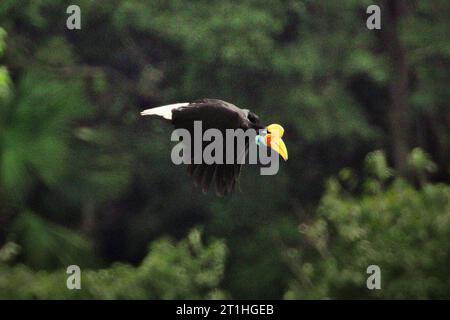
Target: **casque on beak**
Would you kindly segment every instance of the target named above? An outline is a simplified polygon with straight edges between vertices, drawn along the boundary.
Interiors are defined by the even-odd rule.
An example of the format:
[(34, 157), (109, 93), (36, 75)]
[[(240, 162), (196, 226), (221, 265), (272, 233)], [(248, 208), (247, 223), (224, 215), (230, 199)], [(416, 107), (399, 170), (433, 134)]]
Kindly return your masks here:
[(265, 142), (266, 146), (267, 146), (276, 151), (285, 161), (288, 160), (288, 152), (286, 146), (284, 142), (281, 138), (284, 134), (284, 130), (282, 126), (278, 124), (272, 124), (266, 127), (267, 133), (264, 137)]

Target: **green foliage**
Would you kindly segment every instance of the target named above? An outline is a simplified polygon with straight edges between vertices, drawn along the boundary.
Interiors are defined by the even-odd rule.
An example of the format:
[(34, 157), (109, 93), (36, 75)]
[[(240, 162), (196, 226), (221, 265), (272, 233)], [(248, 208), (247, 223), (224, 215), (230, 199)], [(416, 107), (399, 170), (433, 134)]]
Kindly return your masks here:
[[(353, 196), (344, 191), (336, 180), (332, 180), (317, 210), (319, 215), (311, 222), (301, 226), (302, 244), (300, 249), (291, 249), (286, 253), (295, 276), (285, 297), (289, 299), (320, 298), (352, 298), (429, 299), (446, 298), (450, 297), (450, 289), (448, 285), (450, 253), (450, 187), (442, 184), (426, 184), (422, 189), (417, 190), (403, 180), (398, 179), (378, 193), (365, 193), (359, 196)], [(381, 290), (369, 290), (366, 286), (366, 270), (369, 265), (378, 265), (381, 269)], [(372, 161), (369, 156), (368, 162)]]
[[(9, 75), (8, 71), (5, 66), (0, 66), (0, 108), (1, 110), (1, 106), (9, 96), (10, 92), (11, 81)], [(6, 31), (2, 28), (0, 26), (0, 58), (2, 57), (5, 46)]]
[[(323, 211), (327, 200), (332, 198), (343, 221), (348, 203), (368, 210), (378, 202), (391, 214), (405, 210), (411, 215), (425, 207), (421, 200), (426, 190), (445, 190), (445, 185), (431, 185), (430, 181), (448, 183), (450, 157), (448, 65), (450, 54), (447, 31), (449, 4), (447, 0), (416, 1), (400, 22), (398, 31), (408, 69), (408, 92), (402, 99), (410, 108), (402, 115), (410, 125), (404, 132), (413, 151), (410, 156), (408, 178), (423, 189), (415, 190), (408, 183), (399, 188), (395, 170), (388, 167), (392, 156), (391, 90), (393, 74), (389, 69), (385, 33), (390, 27), (383, 4), (382, 31), (370, 31), (365, 27), (366, 9), (372, 0), (327, 1), (323, 0), (160, 1), (120, 0), (105, 1), (77, 0), (0, 0), (0, 244), (18, 242), (5, 252), (9, 265), (0, 270), (0, 278), (11, 272), (18, 287), (33, 278), (33, 297), (57, 296), (65, 274), (49, 270), (61, 269), (74, 260), (92, 269), (86, 276), (91, 293), (79, 297), (212, 297), (216, 291), (199, 291), (198, 287), (221, 288), (237, 298), (281, 298), (293, 277), (282, 258), (285, 245), (298, 244), (297, 223), (315, 219), (317, 202), (322, 198), (316, 231), (339, 243), (347, 243), (345, 236), (335, 236)], [(276, 176), (260, 176), (252, 165), (244, 169), (235, 195), (224, 199), (201, 194), (184, 174), (185, 170), (170, 163), (170, 127), (157, 120), (142, 119), (138, 114), (143, 108), (204, 97), (220, 98), (256, 112), (264, 123), (281, 123), (286, 129), (285, 138), (290, 157)], [(166, 284), (149, 281), (149, 289), (133, 283), (150, 262), (146, 257), (148, 244), (167, 234), (181, 240), (194, 226), (202, 225), (208, 238), (222, 238), (230, 250), (221, 285), (204, 279), (194, 282), (186, 276), (203, 257), (182, 270), (176, 267), (189, 252), (165, 240), (156, 244), (167, 247), (171, 255), (151, 267), (150, 274), (160, 273)], [(367, 292), (345, 291), (345, 286), (308, 288), (313, 296), (364, 296)], [(72, 3), (81, 6), (81, 30), (66, 30), (66, 7)], [(309, 253), (303, 259), (305, 274), (326, 268)], [(329, 177), (338, 174), (342, 183), (331, 182), (323, 196)], [(101, 276), (122, 279), (117, 283), (94, 279)], [(355, 253), (351, 247), (345, 257), (352, 261)], [(98, 271), (102, 266), (116, 262), (123, 263)], [(361, 183), (358, 179), (363, 171), (368, 176)], [(420, 287), (415, 296), (426, 296)], [(302, 254), (310, 248), (299, 245)], [(387, 154), (372, 150), (383, 147)], [(171, 285), (180, 281), (179, 291)], [(391, 198), (402, 203), (397, 208)], [(124, 263), (142, 264), (136, 268)], [(329, 242), (318, 245), (329, 249)], [(44, 268), (35, 278), (33, 272)]]
[(45, 221), (34, 213), (28, 211), (20, 214), (16, 217), (11, 227), (10, 240), (18, 246), (19, 250), (17, 256), (18, 260), (35, 269), (52, 269), (65, 265), (69, 265), (75, 260), (80, 267), (89, 267), (96, 266), (98, 261), (94, 253), (92, 244), (81, 235), (66, 228)]
[(218, 289), (224, 272), (224, 262), (226, 254), (226, 247), (222, 241), (213, 241), (206, 247), (201, 240), (201, 235), (199, 231), (193, 230), (186, 239), (176, 243), (169, 239), (161, 239), (156, 241), (150, 246), (148, 254), (138, 267), (116, 263), (107, 269), (93, 270), (86, 270), (81, 267), (81, 290), (69, 290), (66, 286), (67, 275), (64, 270), (49, 272), (43, 271), (35, 272), (23, 265), (10, 267), (0, 261), (0, 299), (31, 299), (214, 299), (226, 297), (225, 293)]
[(414, 148), (408, 158), (408, 163), (411, 170), (418, 178), (419, 181), (423, 186), (426, 182), (426, 178), (427, 174), (433, 173), (437, 171), (437, 167), (435, 163), (431, 159), (429, 155), (420, 148)]
[[(37, 178), (49, 188), (54, 188), (61, 183), (68, 170), (68, 162), (70, 155), (70, 148), (69, 143), (71, 135), (70, 125), (73, 121), (89, 114), (90, 106), (84, 95), (82, 80), (77, 76), (73, 77), (61, 75), (49, 66), (33, 66), (23, 76), (17, 86), (16, 97), (7, 104), (2, 106), (0, 131), (2, 143), (0, 149), (0, 178), (3, 191), (11, 198), (17, 201), (23, 200), (27, 195), (30, 188)], [(55, 39), (36, 53), (47, 57), (47, 53), (56, 51), (55, 45), (59, 48), (58, 52), (69, 50), (66, 43), (60, 39)], [(65, 65), (70, 64), (70, 59), (63, 57), (61, 63)]]

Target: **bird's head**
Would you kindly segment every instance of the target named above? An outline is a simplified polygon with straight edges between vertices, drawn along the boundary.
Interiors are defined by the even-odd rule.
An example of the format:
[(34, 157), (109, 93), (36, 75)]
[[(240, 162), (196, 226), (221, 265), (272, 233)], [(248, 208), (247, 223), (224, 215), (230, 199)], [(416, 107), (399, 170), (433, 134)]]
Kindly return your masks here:
[(263, 144), (268, 147), (276, 151), (284, 160), (288, 160), (288, 154), (287, 149), (283, 140), (281, 139), (284, 133), (284, 130), (282, 126), (278, 124), (271, 124), (264, 129), (256, 136), (255, 141), (257, 145)]

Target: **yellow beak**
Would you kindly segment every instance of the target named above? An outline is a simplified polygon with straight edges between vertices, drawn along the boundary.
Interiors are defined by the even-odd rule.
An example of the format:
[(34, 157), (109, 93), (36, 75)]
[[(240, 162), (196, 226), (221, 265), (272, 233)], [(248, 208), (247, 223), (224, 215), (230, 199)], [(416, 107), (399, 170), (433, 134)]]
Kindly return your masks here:
[(284, 129), (281, 125), (277, 124), (272, 124), (266, 127), (267, 132), (273, 135), (275, 135), (281, 138), (284, 134)]
[(286, 146), (284, 142), (281, 138), (284, 134), (284, 130), (282, 126), (277, 124), (272, 124), (266, 127), (268, 133), (265, 137), (265, 141), (266, 145), (277, 152), (285, 161), (288, 160), (288, 152)]

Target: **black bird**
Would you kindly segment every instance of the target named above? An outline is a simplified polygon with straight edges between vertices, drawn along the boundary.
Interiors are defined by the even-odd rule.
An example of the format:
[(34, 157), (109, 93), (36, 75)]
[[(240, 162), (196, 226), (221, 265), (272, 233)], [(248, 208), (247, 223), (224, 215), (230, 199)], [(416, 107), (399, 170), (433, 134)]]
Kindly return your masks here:
[[(141, 116), (159, 116), (171, 122), (176, 129), (181, 128), (187, 129), (193, 137), (194, 133), (194, 121), (201, 121), (203, 130), (214, 128), (219, 130), (224, 134), (226, 129), (242, 129), (244, 130), (253, 129), (261, 132), (256, 136), (255, 143), (258, 144), (262, 143), (276, 151), (282, 156), (285, 161), (288, 157), (287, 150), (283, 141), (281, 138), (285, 130), (278, 124), (273, 124), (265, 127), (260, 124), (258, 116), (246, 109), (242, 109), (230, 103), (217, 99), (205, 99), (207, 98), (189, 102), (172, 104), (145, 110), (141, 112)], [(241, 169), (241, 164), (236, 161), (232, 164), (208, 164), (204, 163), (196, 164), (192, 161), (188, 166), (188, 172), (194, 179), (196, 185), (200, 186), (205, 194), (207, 192), (212, 181), (215, 180), (216, 188), (216, 193), (221, 196), (232, 192), (239, 177)], [(239, 156), (245, 155), (248, 150), (248, 140), (245, 146), (245, 150), (235, 150), (234, 155)], [(203, 148), (206, 146), (204, 142)]]

